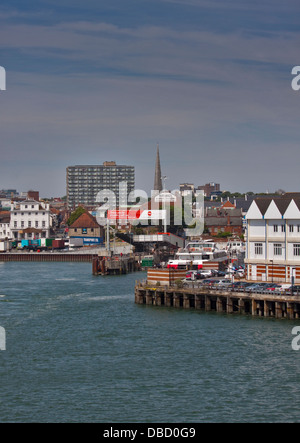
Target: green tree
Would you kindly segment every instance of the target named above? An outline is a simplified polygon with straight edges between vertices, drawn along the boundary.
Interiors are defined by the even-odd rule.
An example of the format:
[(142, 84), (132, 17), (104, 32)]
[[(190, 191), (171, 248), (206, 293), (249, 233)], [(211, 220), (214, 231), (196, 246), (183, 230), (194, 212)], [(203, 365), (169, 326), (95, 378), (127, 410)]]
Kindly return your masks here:
[(85, 214), (85, 210), (84, 208), (80, 206), (71, 214), (67, 222), (67, 223), (70, 227), (84, 212)]

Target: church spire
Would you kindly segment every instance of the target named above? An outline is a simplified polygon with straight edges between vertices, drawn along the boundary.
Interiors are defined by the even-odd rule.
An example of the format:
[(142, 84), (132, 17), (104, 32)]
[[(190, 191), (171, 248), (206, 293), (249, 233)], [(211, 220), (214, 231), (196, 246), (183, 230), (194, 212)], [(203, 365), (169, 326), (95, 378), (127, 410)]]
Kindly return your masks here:
[(161, 192), (162, 190), (162, 180), (160, 160), (159, 147), (158, 143), (157, 145), (157, 149), (156, 160), (155, 171), (154, 186), (154, 190), (157, 191)]

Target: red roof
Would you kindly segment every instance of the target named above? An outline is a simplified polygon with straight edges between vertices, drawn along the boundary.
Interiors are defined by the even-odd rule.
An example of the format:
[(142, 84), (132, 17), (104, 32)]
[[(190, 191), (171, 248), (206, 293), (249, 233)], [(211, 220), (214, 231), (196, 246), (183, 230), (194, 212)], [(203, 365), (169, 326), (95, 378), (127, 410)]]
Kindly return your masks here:
[(228, 201), (225, 202), (222, 206), (222, 208), (235, 208), (235, 205), (228, 200)]
[(86, 212), (85, 212), (77, 218), (77, 220), (69, 227), (72, 228), (99, 228), (100, 226), (97, 222), (95, 217), (93, 217), (90, 213)]

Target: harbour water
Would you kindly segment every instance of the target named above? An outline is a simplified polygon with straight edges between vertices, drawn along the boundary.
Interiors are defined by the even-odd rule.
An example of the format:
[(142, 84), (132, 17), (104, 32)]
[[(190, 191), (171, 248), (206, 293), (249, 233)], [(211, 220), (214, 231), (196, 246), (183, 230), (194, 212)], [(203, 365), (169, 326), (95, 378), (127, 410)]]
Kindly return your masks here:
[(0, 351), (0, 422), (68, 422), (139, 423), (264, 422), (300, 422), (300, 352), (292, 349), (292, 327), (300, 325), (299, 321), (282, 320), (140, 305), (134, 303), (134, 280), (144, 278), (143, 273), (106, 277), (93, 276), (90, 263), (0, 263), (0, 326), (6, 329), (6, 351)]

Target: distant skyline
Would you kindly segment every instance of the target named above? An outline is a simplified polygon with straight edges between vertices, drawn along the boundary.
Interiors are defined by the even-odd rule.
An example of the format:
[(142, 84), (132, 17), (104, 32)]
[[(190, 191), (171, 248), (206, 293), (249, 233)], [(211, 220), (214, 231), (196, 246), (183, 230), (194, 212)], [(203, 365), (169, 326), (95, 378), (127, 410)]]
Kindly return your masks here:
[(268, 0), (247, 2), (240, 0), (117, 0), (86, 1), (30, 0), (2, 0), (0, 16), (0, 65), (6, 69), (6, 91), (0, 91), (0, 189), (39, 190), (42, 197), (62, 196), (66, 194), (66, 167), (77, 164), (99, 164), (111, 160), (136, 167), (136, 187), (149, 193), (153, 186), (157, 142), (159, 146), (162, 175), (167, 175), (166, 188), (177, 189), (180, 183), (189, 182), (197, 186), (210, 182), (220, 183), (222, 190), (245, 192), (273, 192), (280, 188), (289, 191), (299, 191), (299, 139), (300, 91), (294, 91), (291, 86), (293, 66), (299, 65), (300, 5), (296, 0)]

